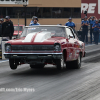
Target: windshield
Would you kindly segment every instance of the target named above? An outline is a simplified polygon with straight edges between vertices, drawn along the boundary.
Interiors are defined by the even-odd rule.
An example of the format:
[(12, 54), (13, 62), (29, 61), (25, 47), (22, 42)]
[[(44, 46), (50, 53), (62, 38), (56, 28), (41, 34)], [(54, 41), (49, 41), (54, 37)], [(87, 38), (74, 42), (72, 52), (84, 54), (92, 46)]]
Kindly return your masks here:
[(65, 28), (64, 27), (50, 26), (34, 26), (32, 27), (25, 27), (23, 32), (21, 36), (22, 37), (24, 37), (31, 33), (34, 33), (32, 34), (36, 33), (40, 33), (40, 35), (42, 31), (42, 33), (45, 32), (50, 32), (51, 34), (51, 36), (61, 37), (65, 37)]
[[(14, 26), (14, 31), (18, 31), (18, 26)], [(23, 27), (21, 26), (19, 26), (19, 31), (22, 31), (23, 29)]]

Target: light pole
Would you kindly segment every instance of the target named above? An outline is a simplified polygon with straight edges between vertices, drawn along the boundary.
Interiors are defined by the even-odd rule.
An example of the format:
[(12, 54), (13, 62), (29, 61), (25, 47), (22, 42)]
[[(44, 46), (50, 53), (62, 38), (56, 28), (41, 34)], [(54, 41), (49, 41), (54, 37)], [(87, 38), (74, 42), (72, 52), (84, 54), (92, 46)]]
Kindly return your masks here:
[(19, 38), (19, 16), (21, 11), (19, 10), (17, 10), (18, 18), (18, 34), (16, 38)]
[(18, 13), (18, 39), (19, 37), (19, 11)]
[(27, 6), (27, 0), (23, 0), (23, 3), (25, 15), (25, 27), (26, 25), (26, 18)]

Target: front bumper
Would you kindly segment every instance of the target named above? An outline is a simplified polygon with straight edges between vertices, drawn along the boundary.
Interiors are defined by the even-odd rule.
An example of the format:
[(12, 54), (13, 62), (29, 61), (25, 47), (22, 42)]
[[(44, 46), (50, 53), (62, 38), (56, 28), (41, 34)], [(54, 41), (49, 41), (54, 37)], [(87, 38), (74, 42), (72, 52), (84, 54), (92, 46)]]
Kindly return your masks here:
[(5, 58), (14, 59), (61, 59), (62, 57), (62, 52), (58, 53), (4, 53)]

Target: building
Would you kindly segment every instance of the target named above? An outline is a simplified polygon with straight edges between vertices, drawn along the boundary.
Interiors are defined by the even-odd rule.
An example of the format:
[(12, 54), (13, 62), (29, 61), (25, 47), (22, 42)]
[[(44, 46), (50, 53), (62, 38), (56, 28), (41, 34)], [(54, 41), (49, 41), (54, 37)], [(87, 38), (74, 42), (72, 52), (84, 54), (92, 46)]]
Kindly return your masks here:
[[(31, 20), (32, 16), (34, 16), (34, 15), (39, 17), (39, 23), (42, 24), (63, 24), (63, 25), (67, 22), (69, 17), (72, 17), (74, 22), (77, 23), (81, 23), (81, 0), (28, 0), (27, 5), (28, 3), (27, 8), (27, 24), (28, 26)], [(24, 24), (24, 21), (25, 13), (23, 5), (22, 6), (21, 1), (24, 1), (22, 0), (0, 0), (0, 18), (2, 17), (6, 17), (4, 16), (9, 15), (14, 24), (18, 24), (18, 11), (19, 13), (19, 18), (20, 16), (19, 24)]]

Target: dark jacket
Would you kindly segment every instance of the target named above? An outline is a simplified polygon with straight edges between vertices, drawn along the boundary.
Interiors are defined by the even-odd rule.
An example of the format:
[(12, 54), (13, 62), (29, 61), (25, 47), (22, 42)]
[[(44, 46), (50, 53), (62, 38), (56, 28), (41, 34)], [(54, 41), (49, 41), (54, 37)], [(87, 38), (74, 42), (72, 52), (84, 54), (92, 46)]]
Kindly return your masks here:
[(10, 21), (12, 24), (14, 23), (10, 20)]
[(2, 36), (5, 37), (10, 37), (11, 38), (13, 36), (14, 30), (13, 24), (10, 22), (4, 22), (2, 25)]
[(2, 24), (0, 22), (0, 38), (2, 34)]

